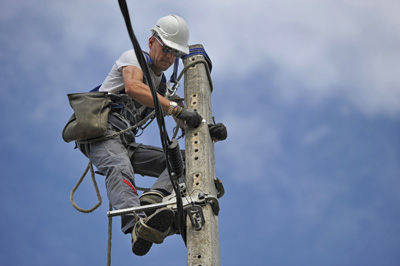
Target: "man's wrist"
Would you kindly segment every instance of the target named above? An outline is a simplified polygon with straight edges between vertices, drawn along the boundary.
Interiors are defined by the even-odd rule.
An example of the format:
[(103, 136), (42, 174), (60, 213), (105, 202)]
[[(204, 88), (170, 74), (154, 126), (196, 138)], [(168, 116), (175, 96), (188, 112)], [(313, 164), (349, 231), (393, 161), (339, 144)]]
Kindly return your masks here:
[(169, 109), (167, 114), (170, 115), (172, 115), (175, 108), (178, 106), (176, 102), (170, 101), (170, 104)]
[(175, 118), (178, 118), (179, 114), (182, 112), (183, 108), (179, 106), (177, 106), (176, 109), (175, 109), (173, 114)]

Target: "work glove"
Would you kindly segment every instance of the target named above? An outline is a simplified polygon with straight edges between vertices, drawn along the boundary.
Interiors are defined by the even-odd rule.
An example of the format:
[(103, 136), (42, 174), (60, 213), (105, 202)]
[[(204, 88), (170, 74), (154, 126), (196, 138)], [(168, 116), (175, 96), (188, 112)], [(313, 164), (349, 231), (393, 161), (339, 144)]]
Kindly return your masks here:
[(178, 107), (177, 113), (175, 116), (176, 118), (181, 120), (186, 121), (186, 124), (191, 127), (196, 128), (200, 125), (203, 119), (202, 118), (196, 111), (185, 109), (187, 108)]
[(226, 139), (227, 137), (227, 130), (224, 124), (220, 123), (216, 123), (218, 124), (209, 124), (209, 129), (211, 137), (214, 141), (221, 141)]

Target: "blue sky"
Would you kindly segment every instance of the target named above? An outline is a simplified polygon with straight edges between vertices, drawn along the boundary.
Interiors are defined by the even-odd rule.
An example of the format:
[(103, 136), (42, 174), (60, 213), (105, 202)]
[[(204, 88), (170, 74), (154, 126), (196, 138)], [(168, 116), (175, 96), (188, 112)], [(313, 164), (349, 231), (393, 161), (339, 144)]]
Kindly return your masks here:
[[(400, 165), (400, 80), (399, 76), (400, 48), (400, 3), (396, 1), (358, 0), (212, 1), (206, 0), (195, 4), (188, 1), (127, 1), (135, 32), (145, 50), (150, 29), (159, 17), (172, 13), (182, 16), (187, 22), (191, 31), (190, 43), (203, 43), (213, 62), (213, 113), (217, 121), (225, 122), (229, 133), (229, 140), (215, 144), (217, 176), (224, 182), (226, 194), (220, 201), (219, 229), (222, 266), (241, 266), (246, 264), (283, 266), (358, 265), (400, 265)], [(0, 189), (1, 214), (0, 219), (0, 260), (3, 265), (79, 265), (106, 265), (108, 202), (102, 177), (97, 177), (104, 204), (92, 214), (80, 214), (69, 203), (69, 193), (86, 167), (87, 159), (61, 138), (61, 131), (71, 113), (66, 94), (89, 90), (103, 81), (116, 58), (131, 46), (117, 1), (76, 1), (23, 0), (0, 2), (0, 39), (1, 85), (0, 110), (3, 129), (0, 134), (2, 185)], [(168, 237), (163, 245), (155, 245), (145, 257), (137, 257), (131, 253), (130, 238), (121, 234), (117, 217), (113, 222), (112, 265), (186, 265), (186, 250), (180, 236)], [(96, 194), (88, 178), (76, 193), (76, 201), (81, 207), (89, 208), (96, 203)], [(138, 140), (159, 146), (158, 132), (154, 125)], [(150, 183), (148, 178), (137, 176), (138, 186)]]

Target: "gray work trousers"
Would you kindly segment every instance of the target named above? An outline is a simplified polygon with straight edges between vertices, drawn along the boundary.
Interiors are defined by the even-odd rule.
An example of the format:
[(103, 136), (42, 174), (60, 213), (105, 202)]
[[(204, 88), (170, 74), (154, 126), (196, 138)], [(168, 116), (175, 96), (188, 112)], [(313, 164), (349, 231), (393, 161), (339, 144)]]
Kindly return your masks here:
[[(121, 209), (140, 206), (139, 196), (136, 189), (134, 173), (146, 176), (158, 177), (151, 189), (171, 193), (173, 189), (166, 166), (165, 155), (161, 148), (140, 144), (135, 142), (135, 136), (134, 132), (130, 131), (111, 139), (89, 144), (82, 144), (78, 145), (79, 149), (89, 158), (98, 171), (106, 176), (105, 183), (108, 197), (114, 209)], [(118, 113), (110, 112), (109, 117), (108, 127), (106, 135), (112, 134), (127, 128), (131, 125), (128, 120)], [(126, 234), (131, 233), (132, 228), (136, 222), (133, 214), (121, 215), (121, 230)], [(138, 213), (138, 217), (145, 217), (145, 213)]]

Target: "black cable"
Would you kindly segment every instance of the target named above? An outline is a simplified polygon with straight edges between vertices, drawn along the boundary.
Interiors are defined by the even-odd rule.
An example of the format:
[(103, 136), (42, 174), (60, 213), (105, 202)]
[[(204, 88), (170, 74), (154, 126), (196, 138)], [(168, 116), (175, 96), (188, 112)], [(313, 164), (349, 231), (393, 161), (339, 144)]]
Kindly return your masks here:
[(134, 33), (131, 25), (129, 13), (127, 5), (125, 0), (118, 0), (125, 22), (133, 47), (139, 63), (145, 76), (151, 91), (153, 98), (153, 103), (159, 129), (162, 146), (163, 150), (165, 154), (166, 163), (170, 178), (176, 195), (177, 201), (177, 205), (179, 221), (179, 226), (181, 235), (186, 245), (186, 223), (183, 208), (182, 198), (179, 185), (177, 179), (173, 180), (172, 176), (172, 172), (171, 165), (169, 161), (168, 146), (170, 142), (166, 128), (164, 119), (164, 115), (161, 106), (157, 93), (156, 89), (154, 87), (150, 74), (150, 72), (140, 46)]

